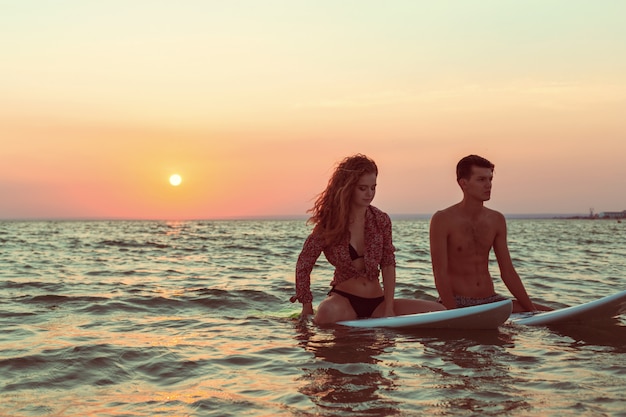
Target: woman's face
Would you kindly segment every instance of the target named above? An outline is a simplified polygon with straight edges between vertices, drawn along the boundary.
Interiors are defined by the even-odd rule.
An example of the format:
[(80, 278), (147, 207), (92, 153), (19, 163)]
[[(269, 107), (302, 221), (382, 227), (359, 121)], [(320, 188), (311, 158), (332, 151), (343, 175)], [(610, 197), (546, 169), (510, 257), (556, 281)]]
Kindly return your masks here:
[(376, 183), (377, 177), (375, 173), (367, 173), (361, 176), (355, 187), (352, 198), (352, 205), (355, 207), (368, 207), (371, 203), (374, 198), (376, 190)]

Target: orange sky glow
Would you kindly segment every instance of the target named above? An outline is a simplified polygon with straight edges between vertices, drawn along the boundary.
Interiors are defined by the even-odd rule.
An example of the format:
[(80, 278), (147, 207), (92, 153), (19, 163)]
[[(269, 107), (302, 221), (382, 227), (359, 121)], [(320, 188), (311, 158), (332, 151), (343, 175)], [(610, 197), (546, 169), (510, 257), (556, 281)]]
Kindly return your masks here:
[[(209, 219), (305, 215), (339, 159), (360, 152), (374, 158), (380, 169), (375, 205), (392, 214), (430, 214), (461, 199), (453, 172), (457, 160), (472, 152), (486, 157), (497, 165), (490, 206), (507, 214), (580, 213), (625, 210), (626, 165), (626, 25), (626, 3), (562, 1), (393, 2), (393, 8), (376, 1), (341, 2), (241, 1), (235, 5), (228, 2), (84, 2), (73, 0), (45, 3), (27, 0), (3, 5), (0, 15), (0, 60), (0, 219)], [(184, 181), (175, 188), (168, 180), (176, 172)]]

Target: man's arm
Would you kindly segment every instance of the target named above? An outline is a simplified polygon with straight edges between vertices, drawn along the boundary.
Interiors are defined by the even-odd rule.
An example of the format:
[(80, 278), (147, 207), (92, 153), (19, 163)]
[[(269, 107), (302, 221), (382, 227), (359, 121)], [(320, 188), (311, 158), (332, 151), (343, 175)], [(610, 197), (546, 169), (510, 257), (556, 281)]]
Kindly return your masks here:
[(456, 303), (448, 270), (447, 237), (448, 233), (444, 216), (441, 212), (437, 212), (433, 216), (430, 223), (430, 247), (432, 267), (436, 287), (443, 304), (447, 309), (452, 309), (456, 308)]
[(507, 228), (505, 219), (503, 215), (498, 212), (497, 225), (497, 229), (493, 245), (494, 252), (499, 266), (501, 278), (511, 293), (526, 311), (532, 311), (536, 310), (528, 295), (520, 277), (514, 268), (508, 247), (507, 240)]

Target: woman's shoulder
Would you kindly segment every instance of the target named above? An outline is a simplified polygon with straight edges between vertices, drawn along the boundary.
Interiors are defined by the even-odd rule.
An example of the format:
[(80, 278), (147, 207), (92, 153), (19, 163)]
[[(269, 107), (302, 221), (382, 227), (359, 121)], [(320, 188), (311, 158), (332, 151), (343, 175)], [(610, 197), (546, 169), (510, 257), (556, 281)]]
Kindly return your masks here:
[(383, 211), (375, 206), (371, 205), (370, 204), (369, 209), (370, 211), (376, 215), (389, 217), (386, 212)]
[(390, 216), (385, 212), (378, 208), (374, 206), (370, 205), (369, 210), (377, 221), (381, 220), (387, 222), (391, 222)]
[(326, 232), (324, 228), (318, 224), (313, 229), (306, 240), (309, 241), (317, 246), (324, 247), (327, 245), (327, 236)]
[(324, 232), (322, 228), (318, 225), (316, 225), (311, 231), (308, 237), (310, 239), (321, 239), (323, 236)]

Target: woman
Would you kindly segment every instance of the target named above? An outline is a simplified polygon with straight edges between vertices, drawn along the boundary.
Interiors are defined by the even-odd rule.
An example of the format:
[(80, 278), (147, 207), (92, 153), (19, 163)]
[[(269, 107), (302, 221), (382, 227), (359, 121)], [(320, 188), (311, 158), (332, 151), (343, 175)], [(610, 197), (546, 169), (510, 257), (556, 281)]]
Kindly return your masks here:
[[(378, 170), (375, 162), (363, 155), (357, 154), (343, 160), (332, 175), (325, 190), (320, 194), (311, 210), (312, 215), (308, 222), (316, 225), (306, 240), (296, 266), (296, 295), (290, 299), (293, 303), (297, 300), (302, 303), (302, 317), (314, 314), (310, 286), (310, 274), (322, 251), (335, 269), (330, 291), (327, 298), (320, 303), (314, 320), (318, 325), (359, 318), (401, 315), (445, 309), (441, 304), (429, 301), (401, 299), (394, 300), (396, 273), (391, 221), (388, 215), (370, 204), (375, 195)], [(379, 276), (382, 271), (383, 286), (379, 281)]]

